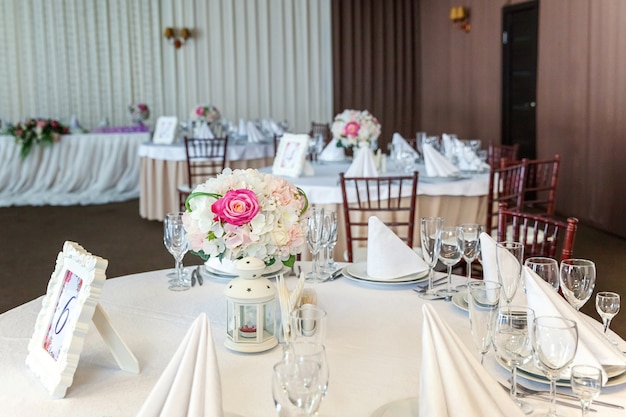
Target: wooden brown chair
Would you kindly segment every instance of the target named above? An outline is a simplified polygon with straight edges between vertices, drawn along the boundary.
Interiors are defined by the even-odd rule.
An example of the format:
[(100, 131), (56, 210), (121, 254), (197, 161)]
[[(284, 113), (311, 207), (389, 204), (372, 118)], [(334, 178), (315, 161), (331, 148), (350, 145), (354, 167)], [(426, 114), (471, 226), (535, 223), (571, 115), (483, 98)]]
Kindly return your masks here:
[(522, 211), (553, 216), (555, 212), (556, 189), (557, 189), (560, 164), (560, 155), (556, 154), (553, 159), (536, 160), (522, 159), (525, 171), (525, 177), (523, 192), (523, 204)]
[(418, 173), (414, 172), (411, 176), (375, 177), (345, 177), (344, 173), (340, 173), (340, 183), (342, 192), (347, 252), (347, 260), (354, 263), (355, 255), (355, 242), (367, 242), (367, 228), (370, 215), (376, 215), (385, 224), (393, 230), (409, 247), (413, 247), (413, 240), (415, 225), (415, 220)]
[(518, 161), (519, 155), (519, 144), (509, 145), (496, 144), (490, 143), (488, 149), (487, 162), (492, 168), (496, 168), (501, 166), (501, 162), (503, 158), (510, 161)]
[(196, 186), (212, 176), (214, 176), (222, 172), (226, 165), (227, 155), (228, 137), (217, 138), (213, 139), (203, 139), (184, 137), (187, 162), (187, 182), (178, 186), (179, 200), (180, 210), (184, 212), (186, 208), (185, 203), (187, 198)]
[(510, 240), (524, 243), (524, 259), (534, 256), (554, 257), (559, 252), (559, 260), (567, 259), (573, 257), (573, 250), (578, 224), (578, 218), (571, 217), (565, 222), (549, 217), (516, 211), (507, 209), (505, 202), (499, 205), (497, 241)]
[(502, 157), (500, 166), (492, 168), (490, 172), (489, 186), (487, 198), (487, 213), (485, 225), (485, 233), (492, 234), (497, 227), (498, 205), (501, 203), (506, 203), (508, 207), (517, 211), (521, 211), (523, 204), (523, 192), (525, 173), (525, 167), (521, 162), (517, 164), (511, 164), (508, 159)]

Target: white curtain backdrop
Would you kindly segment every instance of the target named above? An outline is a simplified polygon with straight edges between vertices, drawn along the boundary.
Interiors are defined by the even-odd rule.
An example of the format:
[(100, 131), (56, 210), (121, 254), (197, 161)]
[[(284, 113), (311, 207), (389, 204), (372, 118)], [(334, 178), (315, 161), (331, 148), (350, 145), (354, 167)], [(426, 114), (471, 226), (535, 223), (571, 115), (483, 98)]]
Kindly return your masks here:
[[(0, 119), (14, 122), (29, 117), (51, 117), (67, 122), (74, 114), (85, 128), (95, 128), (105, 116), (112, 125), (130, 125), (127, 105), (144, 101), (151, 109), (150, 125), (161, 115), (175, 115), (187, 121), (191, 110), (197, 104), (214, 104), (229, 120), (265, 118), (288, 121), (292, 131), (307, 132), (312, 121), (332, 121), (331, 0), (114, 0), (104, 1), (82, 0), (0, 0)], [(166, 27), (191, 29), (192, 37), (178, 50), (162, 34)]]

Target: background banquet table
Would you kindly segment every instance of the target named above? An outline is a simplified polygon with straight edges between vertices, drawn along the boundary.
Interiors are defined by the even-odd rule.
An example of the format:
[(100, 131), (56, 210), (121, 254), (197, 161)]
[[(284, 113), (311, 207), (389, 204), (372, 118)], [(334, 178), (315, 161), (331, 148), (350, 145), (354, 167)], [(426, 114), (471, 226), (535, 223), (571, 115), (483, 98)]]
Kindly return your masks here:
[[(225, 348), (225, 300), (223, 294), (227, 281), (208, 278), (203, 284), (183, 293), (168, 291), (166, 274), (166, 270), (149, 272), (106, 280), (100, 302), (123, 339), (139, 360), (141, 371), (137, 376), (120, 370), (93, 326), (88, 332), (73, 383), (64, 399), (52, 400), (37, 379), (24, 364), (27, 348), (41, 304), (40, 298), (0, 315), (0, 364), (2, 371), (0, 390), (4, 415), (64, 416), (65, 417), (93, 415), (116, 417), (135, 415), (174, 353), (184, 335), (196, 317), (204, 311), (210, 319), (221, 377), (224, 410), (242, 417), (275, 417), (271, 391), (271, 366), (281, 358), (281, 347), (257, 354), (236, 353)], [(328, 328), (326, 344), (330, 373), (328, 396), (323, 400), (320, 410), (321, 416), (367, 417), (384, 404), (401, 399), (418, 396), (420, 382), (420, 368), (423, 300), (408, 286), (370, 286), (344, 278), (312, 286), (317, 292), (319, 305), (328, 312)], [(451, 302), (428, 301), (473, 353), (467, 313)], [(620, 385), (603, 389), (602, 400), (626, 405), (626, 386)], [(510, 375), (499, 366), (490, 351), (485, 360), (488, 371), (502, 382)], [(623, 415), (623, 411), (601, 407), (602, 416)], [(563, 416), (579, 416), (579, 410), (558, 407)], [(537, 410), (546, 409), (547, 402), (534, 402)], [(287, 278), (290, 288), (295, 285), (295, 278)], [(303, 263), (305, 271), (310, 263)]]
[[(148, 142), (141, 145), (139, 152), (141, 166), (139, 204), (140, 217), (150, 220), (163, 220), (167, 212), (178, 211), (179, 203), (177, 187), (187, 181), (187, 170), (186, 155), (184, 144), (180, 142), (170, 145), (164, 145)], [(233, 168), (259, 168), (272, 164), (274, 156), (274, 142), (260, 143), (250, 143), (246, 141), (229, 141), (227, 152), (227, 166)]]
[(34, 146), (27, 158), (21, 159), (19, 155), (20, 147), (13, 136), (0, 136), (0, 206), (23, 205), (54, 205), (99, 204), (122, 201), (135, 198), (139, 195), (139, 163), (138, 152), (140, 144), (149, 139), (149, 133), (113, 133), (109, 134), (74, 134), (61, 136), (60, 141), (49, 146)]

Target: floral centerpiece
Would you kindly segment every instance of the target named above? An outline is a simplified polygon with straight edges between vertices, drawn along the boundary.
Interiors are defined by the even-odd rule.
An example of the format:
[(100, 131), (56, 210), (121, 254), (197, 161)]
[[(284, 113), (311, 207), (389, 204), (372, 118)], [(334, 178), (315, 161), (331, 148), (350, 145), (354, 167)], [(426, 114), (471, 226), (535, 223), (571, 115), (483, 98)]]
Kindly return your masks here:
[(147, 105), (143, 103), (139, 103), (137, 104), (132, 104), (128, 106), (129, 115), (133, 123), (140, 124), (149, 118), (150, 113), (149, 109)]
[(23, 159), (28, 155), (35, 144), (44, 144), (48, 145), (60, 140), (60, 135), (69, 133), (69, 128), (61, 124), (59, 121), (51, 119), (35, 119), (31, 118), (23, 122), (20, 122), (8, 128), (8, 133), (12, 135), (16, 138), (16, 142), (21, 145), (20, 155)]
[(307, 223), (305, 215), (308, 207), (308, 201), (303, 191), (280, 177), (262, 173), (253, 169), (239, 169), (233, 170), (226, 168), (222, 173), (197, 186), (187, 199), (183, 222), (192, 251), (205, 260), (212, 258), (225, 259), (233, 261), (245, 257), (253, 257), (261, 259), (268, 266), (280, 261), (288, 267), (294, 264), (296, 255), (305, 248), (306, 242)]
[(210, 104), (206, 105), (199, 105), (194, 108), (191, 114), (191, 123), (200, 122), (205, 122), (210, 125), (214, 122), (220, 120), (221, 116), (219, 110), (214, 106)]
[(381, 126), (378, 120), (367, 110), (360, 111), (358, 110), (347, 109), (335, 116), (331, 129), (334, 138), (336, 138), (338, 146), (346, 148), (355, 147), (359, 147), (372, 144), (380, 136), (381, 130)]

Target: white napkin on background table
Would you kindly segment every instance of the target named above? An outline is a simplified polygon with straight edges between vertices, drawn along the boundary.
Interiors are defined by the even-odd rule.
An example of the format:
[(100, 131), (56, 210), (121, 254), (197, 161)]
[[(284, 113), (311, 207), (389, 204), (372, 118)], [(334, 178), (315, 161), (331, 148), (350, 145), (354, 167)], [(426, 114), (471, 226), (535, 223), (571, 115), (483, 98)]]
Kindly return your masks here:
[(423, 148), (425, 169), (426, 171), (426, 175), (430, 177), (444, 177), (459, 175), (459, 169), (450, 162), (440, 153), (429, 144), (424, 143)]
[(418, 254), (403, 241), (376, 216), (371, 216), (368, 221), (367, 267), (367, 275), (377, 279), (390, 280), (423, 271), (428, 269), (428, 266)]
[(337, 146), (338, 139), (334, 138), (324, 147), (318, 158), (322, 161), (344, 161), (346, 157), (345, 156), (345, 151), (343, 147)]
[(373, 153), (369, 148), (359, 148), (354, 151), (355, 153), (353, 161), (345, 173), (345, 177), (377, 177), (378, 175)]
[(253, 122), (247, 122), (247, 129), (248, 141), (251, 143), (258, 143), (266, 141), (263, 135), (255, 125)]
[(237, 132), (239, 136), (247, 136), (248, 133), (247, 128), (246, 121), (245, 123), (244, 119), (240, 118), (239, 121), (238, 128)]
[(194, 132), (194, 138), (201, 139), (214, 139), (214, 135), (206, 121), (202, 121), (199, 125), (195, 127)]
[(215, 349), (211, 331), (210, 323), (206, 314), (202, 313), (196, 318), (167, 366), (140, 409), (137, 417), (165, 416), (172, 417), (184, 416), (189, 417), (223, 417), (221, 389), (221, 383)]
[(524, 413), (514, 404), (509, 395), (491, 376), (435, 311), (432, 305), (426, 303), (422, 308), (423, 317), (422, 334), (422, 352), (420, 378), (419, 409), (419, 416), (448, 416), (477, 417), (490, 416), (522, 417)]
[(392, 137), (392, 144), (394, 147), (399, 147), (403, 152), (410, 153), (416, 160), (419, 156), (418, 152), (407, 142), (405, 138), (400, 135), (399, 133), (395, 132)]

